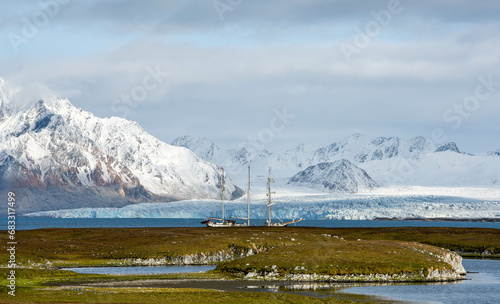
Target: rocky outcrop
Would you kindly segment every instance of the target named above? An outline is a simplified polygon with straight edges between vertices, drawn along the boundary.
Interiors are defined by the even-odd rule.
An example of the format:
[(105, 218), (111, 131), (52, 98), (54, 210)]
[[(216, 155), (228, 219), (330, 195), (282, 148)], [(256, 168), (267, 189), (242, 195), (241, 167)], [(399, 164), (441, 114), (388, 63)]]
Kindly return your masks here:
[(454, 252), (449, 251), (449, 252), (444, 253), (441, 257), (442, 261), (448, 264), (452, 267), (455, 272), (461, 275), (465, 275), (466, 271), (462, 263), (463, 259), (461, 256)]
[(428, 281), (432, 282), (445, 281), (454, 281), (464, 279), (464, 276), (452, 270), (438, 269), (433, 269), (426, 274), (426, 272), (423, 268), (419, 274), (377, 274), (361, 275), (357, 274), (343, 275), (326, 275), (314, 273), (310, 274), (293, 274), (289, 273), (285, 274), (281, 274), (275, 269), (268, 272), (263, 272), (259, 273), (255, 272), (250, 272), (245, 275), (244, 279), (255, 280), (278, 281), (284, 280), (289, 281), (320, 282), (411, 282)]
[(303, 266), (298, 266), (292, 271), (281, 272), (277, 266), (273, 265), (265, 270), (258, 271), (254, 270), (247, 273), (242, 273), (245, 279), (252, 280), (279, 280), (294, 281), (317, 282), (405, 282), (426, 281), (430, 282), (451, 281), (461, 280), (465, 278), (466, 272), (462, 264), (462, 257), (454, 252), (442, 249), (440, 252), (434, 252), (424, 248), (413, 248), (417, 251), (430, 256), (438, 262), (446, 263), (450, 267), (430, 267), (426, 269), (422, 269), (417, 273), (378, 274), (360, 274), (334, 275), (311, 273), (311, 269), (308, 269)]
[(206, 253), (199, 253), (182, 255), (159, 258), (150, 258), (146, 259), (142, 258), (136, 258), (120, 260), (116, 260), (108, 263), (111, 265), (136, 266), (150, 266), (173, 265), (193, 265), (214, 264), (234, 259), (247, 257), (259, 253), (266, 251), (271, 248), (264, 247), (253, 244), (251, 247), (244, 247), (232, 244), (228, 249), (219, 251), (214, 253), (210, 252)]
[(452, 251), (447, 251), (442, 254), (436, 254), (430, 251), (424, 249), (420, 252), (436, 257), (438, 261), (446, 263), (451, 266), (451, 269), (447, 268), (437, 268), (431, 267), (427, 269), (421, 269), (420, 273), (384, 274), (360, 274), (338, 275), (329, 275), (313, 273), (308, 273), (309, 269), (297, 266), (293, 271), (298, 273), (280, 273), (276, 265), (271, 266), (268, 271), (252, 271), (247, 273), (243, 278), (251, 280), (278, 280), (295, 281), (318, 282), (404, 282), (427, 281), (433, 282), (462, 280), (465, 276), (466, 272), (462, 264), (462, 257)]

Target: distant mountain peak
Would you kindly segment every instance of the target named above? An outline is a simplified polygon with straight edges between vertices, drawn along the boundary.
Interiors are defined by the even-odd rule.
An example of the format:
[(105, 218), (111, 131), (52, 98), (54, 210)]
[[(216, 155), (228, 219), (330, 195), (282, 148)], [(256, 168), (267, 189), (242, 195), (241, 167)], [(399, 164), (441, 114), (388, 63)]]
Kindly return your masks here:
[(452, 152), (461, 153), (461, 152), (458, 148), (455, 142), (449, 142), (449, 143), (442, 145), (437, 148), (435, 152), (441, 152), (448, 151)]
[(500, 149), (497, 150), (489, 153), (487, 154), (489, 155), (496, 156), (500, 156)]
[[(222, 163), (221, 155), (224, 152), (214, 143), (210, 140), (206, 138), (196, 138), (192, 136), (188, 135), (182, 135), (174, 140), (171, 144), (172, 145), (186, 148), (194, 152), (197, 156), (206, 161), (215, 163), (219, 165), (223, 164)], [(229, 156), (225, 155), (222, 158), (226, 158)]]
[(299, 145), (295, 148), (296, 151), (301, 152), (313, 152), (322, 147), (320, 146), (322, 145), (315, 143), (311, 143), (305, 144), (307, 143), (303, 143)]
[(347, 139), (351, 138), (356, 139), (364, 137), (367, 137), (367, 135), (360, 133), (354, 133), (348, 137), (347, 138)]
[[(247, 151), (243, 148), (231, 150), (219, 150), (216, 163), (224, 166), (231, 172), (238, 176), (238, 181), (243, 185), (246, 180), (244, 173), (247, 165), (251, 165), (254, 172), (265, 172), (271, 166), (276, 177), (288, 179), (299, 172), (311, 166), (321, 163), (330, 163), (340, 160), (345, 159), (365, 170), (375, 180), (386, 185), (471, 185), (487, 185), (498, 176), (499, 165), (497, 157), (500, 152), (491, 152), (488, 157), (477, 157), (473, 155), (460, 153), (455, 155), (437, 152), (434, 144), (422, 136), (417, 136), (407, 140), (392, 136), (381, 136), (377, 137), (359, 134), (354, 134), (343, 139), (324, 146), (320, 145), (303, 143), (289, 150), (273, 153), (266, 151)], [(207, 147), (194, 145), (188, 148), (193, 150), (198, 156), (209, 155)], [(450, 151), (461, 152), (455, 143), (441, 146), (440, 151)]]
[(372, 189), (378, 187), (378, 184), (362, 169), (345, 159), (342, 159), (337, 161), (320, 163), (309, 167), (290, 178), (288, 184), (303, 186), (325, 190), (334, 193), (355, 193)]
[(246, 164), (252, 161), (269, 156), (271, 153), (266, 150), (249, 152), (245, 147), (229, 150), (224, 150), (222, 149), (210, 140), (206, 138), (198, 138), (188, 135), (184, 135), (179, 137), (172, 142), (172, 146), (179, 146), (184, 147), (194, 152), (197, 156), (206, 161), (212, 162), (219, 165), (229, 166)]

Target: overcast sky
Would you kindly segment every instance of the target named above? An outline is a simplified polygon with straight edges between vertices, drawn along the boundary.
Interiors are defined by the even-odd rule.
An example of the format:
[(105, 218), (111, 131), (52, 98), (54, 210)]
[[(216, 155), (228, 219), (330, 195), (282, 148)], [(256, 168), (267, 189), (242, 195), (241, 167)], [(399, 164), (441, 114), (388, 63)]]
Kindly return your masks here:
[(472, 1), (435, 0), (431, 1), (391, 0), (378, 1), (298, 0), (279, 1), (259, 0), (176, 0), (127, 1), (57, 0), (24, 1), (0, 1), (0, 77), (21, 86), (43, 85), (80, 107), (100, 117), (118, 116), (137, 121), (144, 129), (167, 143), (184, 134), (209, 138), (224, 147), (236, 147), (252, 140), (270, 150), (290, 149), (303, 142), (328, 144), (357, 132), (375, 136), (398, 136), (407, 139), (420, 135), (436, 141), (456, 141), (459, 147), (468, 152), (484, 152), (500, 149), (500, 2), (496, 0)]

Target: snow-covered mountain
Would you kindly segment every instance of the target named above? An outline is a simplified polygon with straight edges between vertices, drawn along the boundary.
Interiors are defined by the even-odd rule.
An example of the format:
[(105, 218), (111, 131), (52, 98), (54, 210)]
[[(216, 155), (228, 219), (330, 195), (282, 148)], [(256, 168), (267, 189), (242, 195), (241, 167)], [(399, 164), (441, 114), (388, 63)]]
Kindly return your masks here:
[[(500, 182), (500, 152), (493, 152), (486, 155), (474, 155), (461, 152), (454, 142), (438, 146), (421, 136), (416, 137), (409, 140), (403, 140), (397, 137), (375, 137), (359, 134), (354, 134), (344, 139), (325, 146), (314, 144), (302, 144), (293, 149), (274, 153), (266, 152), (255, 158), (246, 158), (242, 165), (232, 161), (224, 162), (223, 157), (219, 158), (220, 164), (226, 167), (238, 184), (245, 184), (246, 165), (250, 164), (254, 172), (265, 173), (270, 166), (276, 178), (288, 179), (299, 172), (311, 166), (326, 162), (330, 163), (343, 159), (348, 160), (367, 172), (369, 176), (382, 186), (444, 186), (449, 187), (464, 186), (497, 187)], [(197, 151), (196, 141), (191, 140), (190, 150)]]
[(299, 171), (316, 164), (324, 162), (332, 162), (343, 159), (346, 159), (356, 164), (362, 168), (364, 164), (380, 160), (399, 158), (417, 159), (426, 153), (434, 151), (433, 147), (422, 137), (417, 137), (407, 141), (403, 141), (396, 137), (371, 137), (360, 134), (354, 134), (344, 139), (326, 146), (321, 146), (317, 144), (302, 144), (293, 149), (287, 151), (276, 153), (252, 163), (257, 168), (265, 168), (271, 166), (276, 175), (284, 178), (288, 178)]
[[(135, 122), (119, 118), (98, 118), (90, 113), (74, 107), (68, 100), (52, 97), (20, 105), (11, 101), (13, 93), (6, 90), (0, 85), (0, 192), (17, 191), (17, 205), (19, 212), (85, 207), (120, 207), (131, 203), (188, 199), (215, 199), (220, 197), (221, 175), (216, 165), (201, 159), (188, 149), (169, 145), (160, 141), (147, 133)], [(232, 199), (241, 196), (243, 192), (232, 183), (231, 179), (226, 177), (226, 199)]]
[(219, 165), (232, 165), (234, 166), (243, 165), (256, 160), (269, 156), (271, 153), (265, 150), (251, 153), (244, 148), (225, 150), (221, 149), (218, 145), (206, 138), (196, 138), (188, 135), (184, 135), (175, 139), (171, 144), (172, 145), (186, 148), (194, 152), (199, 157), (206, 161), (212, 162)]
[(334, 193), (357, 193), (360, 191), (366, 191), (378, 187), (378, 185), (366, 172), (347, 160), (343, 159), (329, 163), (321, 163), (309, 167), (290, 178), (288, 184), (313, 188), (323, 190)]
[(500, 156), (500, 149), (497, 150), (489, 153), (489, 155), (496, 156)]
[(194, 152), (197, 156), (206, 161), (211, 162), (218, 164), (224, 164), (231, 161), (231, 156), (229, 152), (223, 150), (209, 140), (205, 138), (200, 139), (185, 135), (186, 136), (181, 136), (174, 140), (171, 145), (175, 146), (184, 147)]
[[(359, 134), (355, 134), (343, 140), (326, 146), (313, 143), (307, 144), (300, 144), (296, 148), (282, 152), (272, 153), (264, 151), (256, 157), (246, 157), (241, 164), (245, 164), (249, 163), (258, 168), (265, 168), (271, 166), (276, 175), (283, 178), (288, 178), (299, 171), (316, 164), (323, 162), (332, 162), (337, 160), (346, 159), (359, 164), (375, 160), (380, 160), (397, 157), (418, 158), (422, 155), (428, 152), (432, 152), (436, 149), (422, 137), (417, 137), (405, 142), (396, 137), (380, 137), (374, 138)], [(185, 137), (181, 137), (181, 140), (177, 139), (172, 144), (186, 147), (192, 150), (200, 157), (206, 160), (218, 160), (220, 164), (225, 166), (238, 165), (238, 162), (231, 161), (227, 156), (231, 152), (222, 150), (213, 143), (207, 139), (199, 140), (188, 136), (189, 140), (184, 140)], [(215, 145), (216, 149), (212, 149)]]
[(440, 152), (449, 151), (457, 153), (461, 153), (457, 146), (455, 142), (451, 142), (444, 145), (439, 146), (436, 150), (436, 152)]
[(406, 157), (417, 157), (431, 149), (429, 143), (422, 137), (417, 137), (403, 143), (398, 137), (380, 137), (374, 138), (360, 134), (355, 134), (343, 140), (317, 150), (313, 157), (313, 162), (329, 161), (336, 158), (342, 158), (351, 159), (358, 163), (362, 163), (370, 161), (381, 160), (399, 156)]

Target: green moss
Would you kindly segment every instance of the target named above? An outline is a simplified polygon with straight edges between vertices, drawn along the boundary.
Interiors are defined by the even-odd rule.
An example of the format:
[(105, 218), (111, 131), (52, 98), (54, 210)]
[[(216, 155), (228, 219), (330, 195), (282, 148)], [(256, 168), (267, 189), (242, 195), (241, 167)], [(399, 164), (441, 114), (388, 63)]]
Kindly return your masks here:
[(412, 243), (405, 243), (393, 241), (351, 241), (334, 239), (332, 240), (313, 243), (286, 246), (272, 249), (260, 254), (219, 264), (217, 270), (229, 273), (239, 273), (246, 274), (250, 272), (264, 273), (271, 272), (275, 269), (280, 274), (301, 274), (344, 275), (393, 274), (420, 274), (422, 270), (432, 267), (442, 269), (450, 269), (449, 265), (439, 261), (436, 256), (432, 256), (424, 252), (432, 252), (440, 255), (443, 251), (433, 247)]
[(317, 298), (297, 295), (243, 292), (224, 292), (212, 290), (194, 289), (148, 288), (138, 289), (136, 288), (70, 288), (61, 290), (49, 289), (22, 289), (18, 290), (16, 297), (9, 297), (4, 294), (0, 295), (0, 302), (15, 304), (20, 303), (140, 303), (157, 304), (172, 303), (181, 304), (204, 303), (208, 301), (213, 302), (247, 304), (264, 304), (269, 303), (286, 304), (290, 303), (303, 304), (341, 304), (358, 303), (354, 301), (342, 300), (331, 298)]

